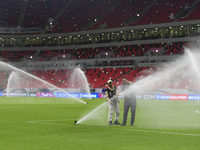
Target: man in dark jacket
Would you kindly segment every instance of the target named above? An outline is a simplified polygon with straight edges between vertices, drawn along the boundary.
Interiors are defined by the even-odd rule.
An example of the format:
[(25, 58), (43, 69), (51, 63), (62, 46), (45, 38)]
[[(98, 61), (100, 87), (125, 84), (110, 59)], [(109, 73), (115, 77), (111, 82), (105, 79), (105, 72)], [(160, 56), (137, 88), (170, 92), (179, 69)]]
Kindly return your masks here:
[(123, 81), (123, 85), (120, 87), (120, 91), (118, 92), (124, 92), (122, 93), (124, 96), (124, 100), (125, 98), (124, 105), (123, 121), (124, 122), (120, 125), (122, 126), (126, 126), (127, 118), (129, 107), (131, 107), (131, 124), (129, 125), (133, 126), (134, 124), (135, 119), (136, 103), (136, 95), (133, 90), (132, 92), (130, 88), (130, 87), (132, 84), (132, 82), (128, 81), (126, 77), (125, 77), (121, 80)]

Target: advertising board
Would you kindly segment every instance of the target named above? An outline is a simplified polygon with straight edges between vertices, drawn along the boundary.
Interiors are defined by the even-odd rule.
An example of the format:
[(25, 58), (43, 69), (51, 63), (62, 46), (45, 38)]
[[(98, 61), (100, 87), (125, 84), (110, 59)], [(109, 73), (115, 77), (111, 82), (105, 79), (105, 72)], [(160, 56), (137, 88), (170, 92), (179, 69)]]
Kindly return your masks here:
[(189, 94), (188, 96), (188, 100), (200, 100), (200, 95), (194, 94), (196, 95), (192, 94)]
[(156, 94), (156, 99), (159, 100), (188, 100), (188, 94)]
[(55, 97), (54, 94), (55, 93), (49, 92), (37, 92), (37, 97)]
[(87, 93), (54, 93), (55, 97), (66, 98), (90, 98), (91, 95), (91, 98), (102, 98), (102, 93), (91, 93), (90, 95)]

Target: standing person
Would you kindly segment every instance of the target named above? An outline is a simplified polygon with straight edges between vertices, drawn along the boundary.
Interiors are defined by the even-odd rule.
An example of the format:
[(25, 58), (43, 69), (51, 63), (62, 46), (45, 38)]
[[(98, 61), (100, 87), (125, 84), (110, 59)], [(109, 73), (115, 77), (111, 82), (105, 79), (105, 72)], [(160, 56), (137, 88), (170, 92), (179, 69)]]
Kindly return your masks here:
[[(120, 125), (122, 126), (126, 126), (127, 118), (129, 107), (131, 107), (131, 124), (129, 125), (133, 126), (134, 124), (135, 119), (136, 103), (136, 96), (134, 92), (134, 91), (129, 92), (130, 90), (130, 88), (128, 92), (127, 90), (127, 93), (125, 91), (124, 97), (125, 98), (124, 105), (123, 121), (124, 122)], [(123, 81), (123, 85), (120, 88), (119, 92), (121, 92), (126, 90), (132, 85), (132, 82), (128, 81), (126, 77), (125, 77), (121, 80)]]
[(109, 80), (107, 81), (108, 87), (106, 90), (106, 98), (108, 102), (109, 111), (108, 116), (109, 125), (114, 125), (112, 124), (113, 112), (114, 109), (115, 113), (115, 119), (114, 124), (118, 125), (122, 124), (118, 122), (119, 116), (119, 107), (118, 102), (119, 104), (118, 96), (116, 94), (117, 90), (116, 86), (113, 85), (113, 81), (111, 80)]

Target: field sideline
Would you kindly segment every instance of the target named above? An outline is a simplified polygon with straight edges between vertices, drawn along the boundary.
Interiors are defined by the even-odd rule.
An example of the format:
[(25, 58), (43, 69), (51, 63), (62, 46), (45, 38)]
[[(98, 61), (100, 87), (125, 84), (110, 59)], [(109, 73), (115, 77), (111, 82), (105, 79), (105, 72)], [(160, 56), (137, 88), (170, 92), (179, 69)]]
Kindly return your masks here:
[[(117, 149), (122, 150), (133, 149), (168, 150), (187, 149), (194, 150), (199, 149), (200, 145), (200, 101), (146, 100), (137, 100), (136, 120), (134, 126), (130, 126), (130, 116), (128, 119), (127, 126), (122, 127), (117, 125), (109, 126), (107, 121), (108, 107), (105, 99), (81, 99), (90, 104), (84, 104), (74, 99), (55, 98), (11, 97), (13, 98), (0, 97), (0, 144), (1, 150), (56, 150), (70, 150), (79, 149), (83, 150), (94, 149)], [(122, 122), (123, 108), (123, 100), (121, 100), (120, 107), (120, 117), (119, 122)], [(82, 120), (78, 125), (73, 122)], [(100, 106), (103, 106), (95, 111), (93, 111)]]

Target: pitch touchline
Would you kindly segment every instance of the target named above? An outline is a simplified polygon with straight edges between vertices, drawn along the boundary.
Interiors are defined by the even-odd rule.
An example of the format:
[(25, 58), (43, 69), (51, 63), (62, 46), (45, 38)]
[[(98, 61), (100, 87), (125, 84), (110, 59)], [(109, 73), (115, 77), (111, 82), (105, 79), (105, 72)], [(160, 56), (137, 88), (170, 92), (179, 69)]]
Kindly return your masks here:
[(197, 110), (196, 113), (200, 113), (200, 110)]
[(58, 120), (40, 120), (28, 121), (25, 122), (43, 122), (48, 121), (46, 122), (51, 121), (55, 122), (58, 121), (63, 121), (72, 120), (76, 120), (74, 119), (60, 119)]
[[(36, 122), (45, 121), (43, 122), (48, 121), (46, 122), (51, 121), (56, 122), (57, 121), (61, 121), (74, 120), (78, 120), (76, 119), (60, 119), (56, 120), (41, 120), (27, 121), (28, 122)], [(151, 117), (164, 116), (172, 116), (185, 115), (183, 116), (188, 115), (195, 115), (193, 114), (177, 114), (175, 115), (156, 115), (142, 116), (135, 116), (138, 117)], [(89, 120), (93, 119), (95, 120), (99, 119), (103, 119), (104, 117), (100, 118), (92, 118)], [(195, 111), (198, 113), (200, 113), (200, 109), (199, 111)], [(129, 119), (131, 116), (128, 116)], [(124, 117), (120, 117), (118, 118), (122, 118)]]
[(180, 116), (178, 115), (182, 116), (181, 115), (187, 116), (185, 115), (195, 115), (193, 114), (175, 114), (173, 115), (156, 115), (142, 116), (135, 116), (138, 117), (153, 117), (166, 116)]
[[(200, 136), (200, 134), (196, 134), (182, 133), (171, 132), (157, 131), (142, 130), (132, 129), (127, 129), (115, 128), (101, 127), (97, 127), (100, 128), (105, 128), (111, 130), (109, 129), (120, 130), (125, 130), (137, 132), (141, 132), (154, 133), (168, 134), (179, 135), (196, 136)], [(47, 123), (35, 121), (29, 121), (27, 122), (37, 123), (44, 124), (57, 125), (70, 126), (85, 127), (90, 127), (90, 128), (93, 126), (88, 126), (74, 125), (65, 124), (51, 123)]]
[(143, 130), (131, 129), (124, 129), (127, 130), (139, 132), (152, 132), (157, 133), (170, 134), (183, 135), (197, 136), (200, 136), (200, 134), (196, 134), (182, 133), (170, 132), (156, 131)]

